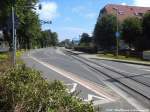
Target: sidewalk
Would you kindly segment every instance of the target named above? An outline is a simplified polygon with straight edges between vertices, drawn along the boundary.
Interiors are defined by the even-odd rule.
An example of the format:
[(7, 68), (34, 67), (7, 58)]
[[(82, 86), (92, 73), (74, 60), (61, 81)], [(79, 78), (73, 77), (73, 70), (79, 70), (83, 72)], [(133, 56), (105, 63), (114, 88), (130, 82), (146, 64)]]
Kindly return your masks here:
[(110, 58), (100, 57), (95, 54), (89, 54), (82, 52), (75, 51), (67, 49), (66, 48), (67, 51), (77, 55), (81, 56), (85, 58), (91, 59), (104, 60), (112, 61), (125, 63), (134, 64), (141, 65), (150, 66), (150, 62), (138, 61), (126, 60), (116, 59)]

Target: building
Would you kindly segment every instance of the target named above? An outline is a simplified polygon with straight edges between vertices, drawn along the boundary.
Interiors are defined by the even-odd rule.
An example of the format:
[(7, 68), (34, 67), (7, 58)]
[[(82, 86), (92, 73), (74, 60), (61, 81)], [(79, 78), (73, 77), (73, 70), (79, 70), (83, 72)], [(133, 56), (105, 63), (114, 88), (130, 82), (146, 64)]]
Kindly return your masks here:
[(125, 19), (129, 17), (136, 17), (140, 18), (144, 16), (143, 15), (147, 12), (150, 12), (150, 7), (139, 7), (135, 6), (121, 5), (111, 4), (106, 5), (100, 12), (99, 18), (100, 17), (103, 15), (108, 14), (112, 14), (116, 15), (118, 12), (118, 20), (121, 22)]
[[(105, 5), (107, 6), (103, 6), (105, 7), (101, 9), (100, 12), (98, 19), (98, 22), (104, 15), (111, 14), (112, 14), (116, 16), (119, 22), (120, 23), (121, 23), (127, 18), (132, 17), (136, 17), (141, 18), (143, 17), (145, 13), (150, 12), (150, 7), (146, 7), (130, 6), (126, 5), (110, 4)], [(129, 47), (123, 40), (119, 40), (119, 49), (129, 49)], [(99, 45), (96, 46), (100, 47)], [(116, 29), (117, 31), (117, 28)]]

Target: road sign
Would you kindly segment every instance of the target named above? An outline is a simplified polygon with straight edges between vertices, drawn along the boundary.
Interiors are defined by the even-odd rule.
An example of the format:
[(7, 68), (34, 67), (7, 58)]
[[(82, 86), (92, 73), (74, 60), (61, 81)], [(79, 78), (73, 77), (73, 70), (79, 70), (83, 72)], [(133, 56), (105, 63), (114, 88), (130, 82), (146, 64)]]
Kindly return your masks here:
[(116, 38), (119, 38), (120, 36), (120, 32), (116, 32), (115, 34)]
[(43, 24), (52, 24), (52, 21), (48, 21), (40, 20), (40, 23)]

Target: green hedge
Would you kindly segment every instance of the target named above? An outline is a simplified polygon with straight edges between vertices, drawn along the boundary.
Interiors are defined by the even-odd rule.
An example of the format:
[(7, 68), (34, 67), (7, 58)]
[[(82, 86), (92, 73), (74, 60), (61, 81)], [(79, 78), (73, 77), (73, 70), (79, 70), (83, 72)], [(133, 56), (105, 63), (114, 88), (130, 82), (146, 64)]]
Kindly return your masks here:
[(83, 46), (78, 46), (74, 47), (74, 50), (79, 51), (81, 51), (87, 53), (96, 53), (97, 52), (97, 48), (95, 47)]
[(73, 96), (72, 94), (68, 93), (66, 88), (60, 81), (56, 81), (49, 83), (44, 79), (40, 76), (43, 75), (39, 72), (29, 68), (24, 65), (23, 65), (15, 67), (9, 70), (3, 74), (0, 75), (0, 111), (17, 112), (94, 112), (93, 108), (92, 103), (86, 103), (82, 101), (82, 100), (78, 98)]

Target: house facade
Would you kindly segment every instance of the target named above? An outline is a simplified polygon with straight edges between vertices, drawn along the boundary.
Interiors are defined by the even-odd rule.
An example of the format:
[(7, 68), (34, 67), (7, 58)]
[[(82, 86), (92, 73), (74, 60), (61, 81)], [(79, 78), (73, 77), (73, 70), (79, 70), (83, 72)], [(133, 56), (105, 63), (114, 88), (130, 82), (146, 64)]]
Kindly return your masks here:
[[(103, 6), (105, 7), (101, 9), (100, 12), (98, 19), (99, 21), (104, 15), (111, 14), (112, 14), (116, 16), (119, 22), (120, 23), (121, 23), (127, 18), (132, 17), (136, 17), (141, 18), (143, 17), (145, 13), (150, 12), (150, 7), (144, 7), (132, 6), (124, 5), (110, 4), (105, 5), (107, 6)], [(122, 40), (120, 40), (119, 43), (119, 48), (122, 49), (127, 49), (130, 47)]]
[(106, 14), (111, 14), (115, 15), (118, 14), (118, 20), (121, 22), (125, 19), (129, 17), (135, 17), (142, 18), (143, 16), (146, 12), (150, 12), (150, 7), (139, 7), (135, 6), (121, 5), (111, 4), (106, 5), (100, 12), (99, 17), (99, 18)]

